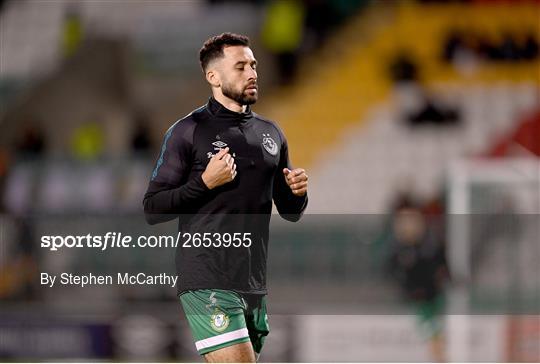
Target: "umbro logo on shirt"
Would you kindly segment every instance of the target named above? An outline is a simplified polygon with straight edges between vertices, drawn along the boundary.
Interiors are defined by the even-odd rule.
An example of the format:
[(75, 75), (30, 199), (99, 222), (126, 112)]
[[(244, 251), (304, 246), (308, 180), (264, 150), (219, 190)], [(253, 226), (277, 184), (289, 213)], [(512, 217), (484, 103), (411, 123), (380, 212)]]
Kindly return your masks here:
[[(214, 146), (213, 150), (217, 152), (218, 152), (229, 145), (228, 144), (220, 140), (219, 139), (219, 135), (217, 135), (216, 138), (217, 140), (211, 144)], [(215, 154), (216, 153), (208, 152), (207, 153), (207, 157), (208, 159), (212, 158)], [(236, 157), (236, 153), (232, 153), (232, 157)]]
[(227, 146), (227, 144), (219, 140), (216, 141), (211, 144), (220, 149), (221, 149)]

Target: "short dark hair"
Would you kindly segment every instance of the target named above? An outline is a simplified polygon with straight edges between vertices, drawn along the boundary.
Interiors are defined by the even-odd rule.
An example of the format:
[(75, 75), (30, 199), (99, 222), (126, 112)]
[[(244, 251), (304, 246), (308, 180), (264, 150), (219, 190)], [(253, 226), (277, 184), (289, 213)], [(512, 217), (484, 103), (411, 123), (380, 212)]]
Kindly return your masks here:
[(249, 38), (246, 36), (227, 32), (210, 38), (206, 41), (202, 47), (199, 52), (199, 58), (202, 69), (205, 71), (209, 63), (213, 60), (224, 56), (223, 48), (227, 46), (244, 46), (249, 47)]

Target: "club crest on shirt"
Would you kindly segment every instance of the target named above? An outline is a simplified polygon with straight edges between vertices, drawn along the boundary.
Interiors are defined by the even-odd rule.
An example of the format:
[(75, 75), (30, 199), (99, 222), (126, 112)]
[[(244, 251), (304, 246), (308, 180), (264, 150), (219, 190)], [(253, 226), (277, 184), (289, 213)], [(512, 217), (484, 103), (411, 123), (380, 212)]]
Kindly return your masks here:
[(263, 134), (263, 136), (262, 145), (267, 152), (274, 156), (278, 153), (278, 149), (276, 142), (270, 137), (270, 134)]
[(222, 331), (226, 329), (229, 325), (230, 320), (229, 319), (228, 315), (227, 315), (223, 312), (217, 309), (216, 309), (211, 317), (211, 322), (210, 322), (213, 329), (217, 331)]

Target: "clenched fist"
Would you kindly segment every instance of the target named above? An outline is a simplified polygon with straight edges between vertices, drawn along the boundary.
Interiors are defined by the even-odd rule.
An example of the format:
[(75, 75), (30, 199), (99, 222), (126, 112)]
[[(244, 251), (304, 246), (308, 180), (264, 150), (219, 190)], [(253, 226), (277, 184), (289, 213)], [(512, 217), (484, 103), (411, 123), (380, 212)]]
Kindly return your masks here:
[(226, 148), (222, 149), (211, 158), (205, 170), (202, 175), (202, 179), (206, 186), (211, 189), (232, 181), (237, 176), (236, 165), (234, 162), (234, 158), (228, 153), (229, 149), (227, 146)]
[(299, 196), (304, 196), (307, 192), (308, 181), (308, 177), (304, 169), (298, 168), (291, 171), (287, 168), (283, 168), (283, 173), (287, 184), (291, 189), (294, 195)]

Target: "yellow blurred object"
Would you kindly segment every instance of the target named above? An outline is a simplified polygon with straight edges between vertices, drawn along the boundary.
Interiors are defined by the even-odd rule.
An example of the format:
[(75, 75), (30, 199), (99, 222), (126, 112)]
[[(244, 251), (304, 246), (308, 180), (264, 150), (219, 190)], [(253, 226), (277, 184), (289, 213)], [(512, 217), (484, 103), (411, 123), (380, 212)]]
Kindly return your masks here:
[(104, 143), (104, 134), (102, 129), (99, 124), (92, 122), (81, 126), (75, 131), (72, 142), (72, 147), (74, 155), (79, 158), (88, 160), (97, 158), (102, 154)]
[(303, 25), (305, 13), (301, 3), (295, 0), (278, 0), (272, 2), (268, 8), (266, 18), (262, 30), (262, 40), (267, 49), (274, 53), (290, 52), (296, 50), (299, 46), (302, 40), (303, 34)]
[(80, 45), (82, 41), (83, 35), (82, 25), (79, 17), (75, 16), (68, 16), (63, 26), (63, 36), (62, 43), (64, 55), (68, 57), (72, 55), (76, 52)]

